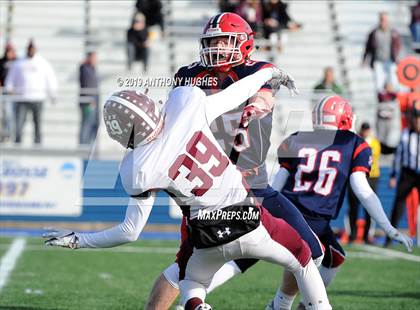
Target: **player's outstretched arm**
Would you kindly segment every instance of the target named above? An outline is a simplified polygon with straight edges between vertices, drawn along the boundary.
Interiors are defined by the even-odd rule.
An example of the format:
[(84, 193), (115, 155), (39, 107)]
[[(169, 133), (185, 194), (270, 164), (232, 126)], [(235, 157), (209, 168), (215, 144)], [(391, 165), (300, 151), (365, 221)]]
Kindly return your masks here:
[(208, 123), (210, 123), (219, 116), (237, 107), (257, 93), (262, 86), (273, 77), (275, 69), (272, 67), (260, 70), (255, 73), (244, 78), (234, 83), (225, 89), (215, 94), (206, 97), (207, 100), (206, 105), (206, 112)]
[(244, 78), (234, 83), (224, 90), (214, 95), (207, 96), (207, 102), (206, 111), (208, 123), (210, 123), (219, 116), (237, 107), (254, 95), (255, 95), (264, 84), (269, 81), (274, 91), (277, 91), (280, 87), (282, 85), (288, 88), (292, 94), (297, 94), (298, 92), (294, 79), (285, 71), (282, 70), (275, 67), (270, 67), (259, 70), (255, 73)]
[(365, 172), (359, 171), (353, 172), (350, 176), (350, 183), (351, 187), (355, 194), (371, 217), (377, 222), (389, 237), (400, 242), (404, 244), (408, 252), (412, 252), (413, 241), (409, 237), (402, 233), (392, 226), (387, 217), (384, 211), (381, 203), (379, 199), (370, 186), (367, 179)]
[(124, 221), (118, 225), (105, 230), (93, 233), (81, 233), (59, 228), (47, 228), (43, 236), (46, 240), (44, 244), (52, 246), (58, 246), (75, 249), (80, 248), (104, 248), (117, 246), (125, 243), (132, 242), (137, 240), (145, 225), (150, 214), (154, 201), (154, 193), (148, 199), (138, 199), (130, 198)]
[(278, 68), (274, 68), (274, 72), (273, 77), (267, 84), (271, 85), (272, 91), (273, 92), (261, 91), (258, 92), (248, 100), (248, 104), (244, 108), (241, 120), (241, 125), (246, 128), (253, 119), (260, 119), (264, 117), (273, 110), (274, 104), (274, 97), (275, 93), (279, 90), (282, 85), (288, 88), (291, 96), (297, 95), (299, 93), (294, 80), (292, 76), (285, 71)]

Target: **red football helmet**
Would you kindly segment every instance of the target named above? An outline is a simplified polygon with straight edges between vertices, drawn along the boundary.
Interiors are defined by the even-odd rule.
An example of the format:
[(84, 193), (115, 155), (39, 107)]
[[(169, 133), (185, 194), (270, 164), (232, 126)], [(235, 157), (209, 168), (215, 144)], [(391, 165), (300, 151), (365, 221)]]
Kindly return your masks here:
[[(243, 62), (250, 54), (253, 50), (254, 46), (254, 33), (248, 23), (238, 15), (233, 13), (220, 13), (209, 20), (205, 27), (202, 35), (200, 39), (200, 56), (202, 64), (207, 67), (214, 67), (221, 71), (228, 71), (232, 66)], [(218, 37), (224, 39), (223, 43), (211, 44), (211, 40)]]
[(353, 125), (353, 114), (352, 109), (350, 105), (346, 100), (341, 97), (337, 95), (331, 95), (333, 96), (328, 96), (321, 100), (314, 108), (312, 114), (313, 127), (316, 129), (351, 130)]
[(154, 139), (159, 133), (163, 125), (163, 119), (158, 106), (151, 98), (146, 95), (136, 91), (125, 90), (116, 92), (109, 97), (104, 106), (103, 115), (107, 131), (110, 137), (118, 142), (125, 148), (133, 148), (139, 145), (143, 145)]

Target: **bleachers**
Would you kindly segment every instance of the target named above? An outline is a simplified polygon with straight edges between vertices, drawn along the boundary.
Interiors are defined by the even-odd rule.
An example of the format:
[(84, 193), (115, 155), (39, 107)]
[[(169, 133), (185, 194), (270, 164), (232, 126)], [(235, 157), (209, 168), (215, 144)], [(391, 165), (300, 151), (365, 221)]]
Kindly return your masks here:
[[(79, 124), (78, 91), (78, 66), (84, 55), (86, 41), (98, 54), (98, 70), (102, 100), (118, 87), (117, 78), (146, 76), (137, 65), (130, 73), (126, 69), (126, 32), (134, 11), (134, 1), (90, 1), (90, 15), (89, 36), (84, 36), (85, 2), (71, 1), (14, 1), (12, 32), (13, 43), (22, 57), (29, 38), (34, 38), (41, 54), (52, 63), (59, 81), (59, 92), (57, 105), (53, 106), (47, 102), (43, 114), (43, 145), (47, 147), (77, 148)], [(288, 42), (281, 54), (275, 54), (274, 63), (292, 73), (302, 94), (292, 99), (284, 89), (279, 93), (279, 103), (276, 107), (272, 142), (276, 147), (284, 136), (310, 122), (312, 88), (321, 79), (325, 66), (333, 66), (338, 83), (344, 83), (341, 71), (347, 70), (352, 98), (357, 110), (363, 109), (363, 114), (369, 117), (374, 114), (373, 105), (375, 101), (371, 69), (360, 67), (366, 33), (377, 23), (377, 13), (385, 9), (391, 13), (391, 21), (403, 35), (408, 35), (408, 3), (401, 4), (397, 1), (334, 1), (339, 24), (338, 33), (334, 33), (331, 18), (331, 8), (328, 1), (291, 1), (288, 6), (291, 16), (305, 25), (301, 31), (288, 34)], [(218, 11), (215, 1), (163, 1), (166, 15), (167, 36), (161, 39), (159, 29), (152, 28), (153, 35), (148, 76), (172, 77), (174, 69), (198, 60), (198, 38), (206, 21)], [(117, 146), (106, 135), (104, 128), (100, 128), (97, 148), (101, 158), (112, 158)], [(344, 39), (345, 69), (340, 63), (335, 38), (337, 34)], [(5, 33), (7, 1), (0, 1), (0, 32)], [(24, 131), (24, 145), (32, 145), (32, 124), (28, 122)], [(150, 94), (159, 99), (165, 99), (169, 88), (152, 88)], [(254, 55), (255, 59), (267, 60), (273, 55), (260, 49)], [(269, 160), (275, 162), (275, 147), (269, 152)], [(171, 53), (170, 45), (175, 46), (175, 54)], [(5, 40), (1, 40), (0, 46), (3, 51)]]
[(214, 2), (186, 1), (172, 1), (171, 5), (170, 24), (170, 29), (176, 50), (175, 67), (183, 66), (199, 60), (199, 38), (206, 23), (210, 17), (218, 13), (218, 9)]
[[(289, 14), (297, 21), (303, 23), (303, 28), (298, 32), (294, 32), (288, 33), (288, 41), (282, 53), (277, 55), (275, 63), (292, 74), (295, 79), (300, 92), (299, 96), (291, 98), (286, 90), (282, 90), (278, 97), (279, 99), (274, 114), (273, 130), (271, 138), (272, 144), (268, 156), (268, 166), (270, 171), (277, 169), (276, 151), (279, 144), (287, 135), (299, 129), (311, 129), (311, 116), (310, 112), (312, 108), (311, 101), (313, 95), (312, 88), (322, 79), (323, 73), (323, 69), (327, 66), (332, 66), (335, 70), (336, 79), (341, 83), (341, 79), (333, 33), (327, 4), (327, 1), (292, 1), (289, 5)], [(264, 59), (268, 55), (261, 54), (259, 58)]]
[[(378, 24), (380, 12), (385, 11), (389, 13), (391, 26), (397, 30), (403, 38), (403, 40), (409, 36), (409, 10), (410, 2), (392, 1), (371, 1), (367, 2), (359, 1), (335, 1), (337, 11), (339, 26), (339, 33), (343, 40), (344, 53), (346, 60), (346, 69), (348, 73), (353, 102), (360, 121), (367, 120), (371, 122), (376, 119), (376, 92), (374, 88), (373, 74), (369, 66), (362, 67), (362, 58), (368, 33)], [(411, 52), (403, 45), (401, 56), (406, 55)]]
[[(91, 34), (89, 38), (83, 38), (83, 5), (67, 3), (57, 10), (53, 3), (47, 1), (40, 3), (17, 2), (14, 14), (14, 39), (20, 51), (26, 43), (27, 34), (34, 30), (33, 36), (37, 40), (40, 51), (51, 61), (57, 72), (60, 82), (60, 103), (54, 107), (48, 106), (44, 113), (44, 145), (53, 146), (64, 137), (68, 143), (63, 143), (71, 148), (76, 146), (79, 119), (77, 101), (77, 66), (83, 54), (83, 40), (91, 40), (98, 53), (98, 71), (101, 81), (101, 94), (103, 98), (117, 87), (116, 78), (137, 77), (142, 75), (137, 66), (132, 72), (126, 72), (125, 33), (134, 10), (134, 1), (111, 2), (107, 1), (91, 1)], [(321, 77), (323, 68), (328, 65), (337, 66), (337, 59), (330, 27), (326, 2), (297, 1), (290, 4), (291, 15), (305, 24), (302, 31), (289, 34), (289, 42), (284, 52), (276, 57), (275, 62), (295, 76), (302, 93), (300, 97), (290, 99), (287, 92), (281, 92), (280, 97), (281, 103), (276, 110), (275, 127), (273, 133), (273, 144), (277, 144), (285, 134), (298, 128), (301, 121), (301, 113), (297, 112), (289, 116), (289, 110), (308, 111), (312, 87)], [(172, 64), (175, 68), (198, 60), (198, 38), (206, 21), (218, 11), (215, 2), (187, 1), (171, 1), (166, 4), (168, 31), (170, 35), (162, 40), (153, 40), (151, 46), (150, 69), (149, 76), (172, 76), (174, 72), (170, 72), (170, 56), (167, 44), (173, 43), (176, 51)], [(98, 144), (101, 157), (110, 158), (118, 146), (109, 141), (102, 127), (99, 131)], [(152, 94), (164, 100), (168, 89), (151, 89)], [(257, 51), (254, 58), (265, 60), (270, 56), (267, 52)], [(25, 131), (26, 142), (30, 142), (31, 128), (26, 127)], [(25, 21), (28, 12), (36, 12), (33, 19)], [(74, 18), (62, 18), (66, 11)], [(65, 125), (62, 132), (59, 125), (62, 121)], [(62, 20), (71, 20), (63, 26)], [(272, 151), (269, 158), (275, 159)], [(289, 131), (283, 131), (286, 124)]]
[(7, 19), (7, 2), (3, 1), (0, 1), (0, 48), (1, 54), (0, 52), (0, 57), (3, 57), (3, 53), (5, 45), (5, 39)]
[[(42, 127), (43, 145), (50, 147), (73, 148), (77, 147), (78, 123), (79, 123), (77, 74), (78, 70), (78, 64), (83, 54), (83, 7), (79, 2), (63, 1), (58, 4), (50, 1), (14, 1), (12, 21), (12, 41), (16, 48), (19, 57), (25, 56), (28, 39), (33, 38), (40, 54), (51, 63), (56, 73), (59, 85), (58, 96), (56, 106), (47, 101), (43, 106)], [(32, 123), (28, 121), (25, 126), (23, 137), (23, 146), (32, 145), (33, 129)]]
[[(91, 22), (90, 35), (86, 40), (92, 42), (91, 48), (96, 49), (98, 61), (97, 69), (100, 80), (100, 98), (101, 102), (111, 93), (118, 88), (117, 82), (117, 78), (127, 76), (126, 72), (126, 58), (125, 45), (126, 31), (130, 25), (131, 19), (134, 13), (134, 5), (135, 1), (90, 1), (91, 8), (90, 13)], [(117, 150), (118, 146), (111, 141), (107, 136), (105, 128), (100, 127), (97, 138), (96, 147), (100, 156), (109, 157), (105, 153), (111, 154)]]
[[(114, 34), (113, 36), (105, 34), (105, 30), (97, 29), (95, 33), (99, 33), (99, 37), (106, 39), (106, 44), (102, 41), (97, 51), (103, 55), (99, 57), (98, 67), (102, 76), (101, 91), (104, 96), (117, 88), (117, 78), (140, 77), (172, 77), (175, 72), (171, 72), (171, 63), (174, 69), (198, 60), (198, 38), (203, 26), (209, 17), (218, 12), (214, 2), (189, 1), (176, 1), (164, 2), (166, 15), (165, 22), (168, 35), (164, 38), (160, 38), (160, 29), (152, 27), (151, 31), (156, 39), (151, 39), (149, 66), (149, 72), (145, 73), (140, 70), (140, 65), (135, 66), (131, 72), (126, 71), (125, 35), (130, 22), (130, 18), (133, 13), (134, 2), (121, 4), (119, 8), (115, 8), (115, 4), (104, 1), (95, 2), (92, 11), (92, 17), (103, 21), (102, 25)], [(104, 129), (99, 130), (99, 152), (102, 158), (112, 158), (119, 147), (108, 138)], [(165, 100), (170, 87), (150, 88), (150, 95), (159, 100)], [(176, 53), (172, 56), (168, 46), (173, 43)], [(106, 6), (112, 6), (113, 10), (105, 10)], [(109, 24), (105, 24), (105, 20), (113, 20)], [(119, 22), (114, 21), (119, 18)]]

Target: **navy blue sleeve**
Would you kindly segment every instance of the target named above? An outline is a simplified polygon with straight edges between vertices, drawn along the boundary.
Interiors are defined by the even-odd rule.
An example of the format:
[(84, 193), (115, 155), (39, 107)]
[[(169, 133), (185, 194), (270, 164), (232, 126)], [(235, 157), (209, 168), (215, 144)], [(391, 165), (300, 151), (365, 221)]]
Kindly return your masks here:
[(371, 167), (372, 161), (372, 152), (370, 147), (367, 142), (363, 139), (357, 136), (356, 137), (356, 141), (354, 150), (352, 156), (351, 172), (362, 171), (369, 175)]
[(282, 142), (279, 147), (277, 151), (278, 163), (279, 161), (280, 166), (286, 169), (290, 172), (293, 168), (294, 159), (295, 159), (294, 153), (292, 147), (291, 149), (292, 136), (290, 136)]

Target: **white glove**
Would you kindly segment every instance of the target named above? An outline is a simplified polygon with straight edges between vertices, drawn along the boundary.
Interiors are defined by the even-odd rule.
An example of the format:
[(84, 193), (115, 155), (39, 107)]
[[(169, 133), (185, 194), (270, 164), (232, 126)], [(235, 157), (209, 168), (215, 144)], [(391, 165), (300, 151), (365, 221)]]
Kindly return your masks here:
[(52, 246), (59, 246), (68, 248), (72, 249), (76, 249), (79, 248), (78, 235), (77, 237), (76, 233), (70, 230), (66, 229), (47, 227), (49, 228), (45, 228), (46, 232), (41, 236), (44, 238), (48, 238), (48, 240), (44, 241), (45, 245)]
[(408, 252), (412, 252), (413, 243), (412, 239), (403, 233), (399, 232), (398, 230), (393, 227), (390, 231), (387, 232), (387, 234), (390, 238), (395, 240), (403, 244), (406, 248)]
[(273, 75), (272, 79), (268, 82), (276, 92), (277, 91), (279, 90), (281, 85), (282, 85), (289, 89), (289, 92), (291, 96), (292, 97), (299, 94), (299, 92), (296, 86), (294, 78), (288, 73), (285, 71), (276, 67), (273, 67)]

